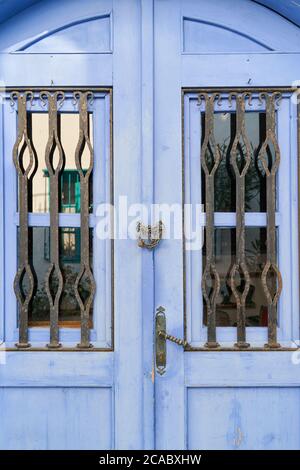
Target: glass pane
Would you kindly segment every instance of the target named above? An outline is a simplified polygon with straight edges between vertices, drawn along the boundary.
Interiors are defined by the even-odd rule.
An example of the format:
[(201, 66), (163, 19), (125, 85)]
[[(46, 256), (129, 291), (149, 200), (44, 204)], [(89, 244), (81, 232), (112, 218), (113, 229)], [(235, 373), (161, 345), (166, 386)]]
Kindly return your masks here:
[[(77, 327), (80, 321), (80, 310), (75, 296), (74, 287), (75, 281), (80, 268), (80, 228), (63, 227), (59, 229), (60, 239), (60, 264), (64, 280), (64, 287), (60, 302), (60, 313), (59, 318), (61, 322), (69, 322), (70, 327), (74, 323)], [(49, 303), (45, 286), (45, 280), (50, 264), (50, 234), (49, 227), (31, 227), (29, 231), (30, 233), (31, 262), (36, 279), (36, 290), (29, 311), (29, 319), (30, 325), (39, 325), (48, 324), (50, 318)], [(89, 293), (89, 283), (84, 281), (80, 285), (80, 294), (82, 298), (86, 298)], [(93, 232), (90, 228), (90, 261), (92, 267), (93, 241)], [(53, 278), (50, 286), (52, 293), (55, 294), (57, 287), (57, 279)], [(25, 275), (23, 283), (23, 288), (24, 292), (28, 291), (28, 280)], [(91, 326), (93, 312), (91, 308)]]
[[(75, 154), (79, 132), (78, 128), (79, 124), (79, 114), (61, 114), (61, 139), (66, 157), (66, 163), (61, 178), (61, 204), (60, 211), (66, 213), (80, 213), (80, 181), (79, 174), (76, 169), (75, 160)], [(82, 152), (81, 159), (82, 168), (85, 170), (89, 167), (90, 161), (90, 157), (87, 145), (85, 145)], [(93, 145), (93, 125), (92, 114), (89, 114), (89, 133), (92, 145)], [(90, 177), (90, 186), (92, 189), (92, 174)], [(90, 196), (91, 208), (92, 210), (92, 193)]]
[[(246, 227), (245, 245), (246, 261), (251, 280), (250, 287), (246, 302), (246, 326), (258, 327), (267, 326), (267, 301), (262, 286), (261, 276), (263, 268), (266, 262), (266, 227)], [(216, 268), (220, 276), (221, 286), (219, 295), (217, 299), (217, 305), (216, 314), (217, 326), (232, 327), (237, 325), (236, 302), (230, 286), (230, 273), (234, 260), (236, 241), (235, 243), (236, 232), (235, 228), (215, 228), (215, 242)], [(276, 282), (274, 277), (271, 272), (267, 279), (269, 289), (274, 293), (276, 286)], [(237, 284), (242, 292), (245, 281), (242, 276), (236, 278)], [(204, 308), (204, 324), (207, 324), (206, 319), (207, 315), (205, 303), (203, 298)], [(203, 251), (203, 266), (205, 266), (205, 245)]]
[[(235, 182), (235, 178), (230, 159), (230, 153), (235, 135), (236, 123), (236, 114), (227, 112), (223, 113), (219, 112), (214, 114), (214, 129), (215, 139), (220, 151), (221, 159), (218, 170), (215, 175), (215, 212), (235, 212), (236, 208)], [(261, 112), (249, 112), (245, 114), (246, 131), (251, 147), (251, 163), (246, 175), (246, 183), (245, 208), (247, 212), (266, 212), (266, 181), (261, 166), (258, 162), (258, 153), (265, 136), (265, 113)], [(245, 146), (243, 144), (239, 146), (238, 158), (241, 165), (245, 155)], [(202, 200), (205, 201), (205, 180), (204, 173), (202, 170)], [(202, 135), (204, 138), (205, 120), (205, 114), (202, 113)], [(208, 162), (212, 159), (212, 149), (207, 151), (206, 158)]]
[[(76, 168), (75, 161), (75, 152), (79, 136), (79, 113), (59, 113), (59, 128), (58, 130), (65, 157), (65, 164), (64, 169), (61, 175), (60, 188), (60, 212), (69, 213), (80, 213), (80, 190), (79, 175)], [(45, 161), (45, 151), (48, 139), (48, 113), (30, 113), (28, 116), (30, 124), (30, 131), (33, 144), (36, 155), (38, 166), (37, 170), (33, 177), (31, 185), (30, 212), (43, 213), (49, 212), (50, 199), (49, 188), (49, 176)], [(83, 169), (87, 169), (89, 165), (90, 159), (89, 152), (86, 144), (82, 152), (81, 162)], [(90, 138), (93, 146), (93, 121), (91, 112), (89, 116)], [(58, 151), (56, 147), (53, 154), (53, 166), (55, 167), (59, 158)], [(25, 162), (29, 157), (27, 148), (24, 153)], [(90, 184), (92, 190), (92, 175), (90, 176)], [(90, 197), (92, 211), (92, 191)]]

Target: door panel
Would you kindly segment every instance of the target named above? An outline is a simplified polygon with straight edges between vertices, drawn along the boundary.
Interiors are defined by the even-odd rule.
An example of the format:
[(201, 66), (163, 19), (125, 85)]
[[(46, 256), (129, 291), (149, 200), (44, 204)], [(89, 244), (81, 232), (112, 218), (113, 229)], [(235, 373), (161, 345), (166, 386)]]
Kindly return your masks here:
[[(267, 13), (270, 21), (277, 25), (277, 30), (293, 34), (286, 21), (250, 2), (203, 2), (178, 0), (173, 3), (155, 1), (155, 203), (200, 203), (198, 227), (204, 226), (207, 219), (204, 212), (200, 157), (205, 125), (201, 118), (201, 93), (220, 93), (214, 112), (224, 116), (229, 109), (224, 108), (224, 96), (234, 90), (254, 92), (255, 88), (286, 86), (287, 90), (276, 113), (276, 132), (281, 152), (281, 161), (277, 178), (277, 205), (276, 214), (278, 262), (282, 274), (283, 288), (278, 307), (279, 319), (277, 333), (283, 348), (271, 351), (265, 348), (268, 336), (262, 321), (258, 327), (247, 324), (246, 335), (251, 347), (245, 352), (233, 346), (238, 338), (236, 324), (218, 324), (216, 332), (220, 346), (217, 350), (207, 348), (207, 326), (203, 320), (204, 304), (201, 285), (203, 270), (201, 247), (191, 251), (187, 249), (187, 241), (164, 239), (155, 254), (155, 305), (164, 307), (168, 334), (187, 341), (185, 348), (167, 340), (166, 372), (162, 375), (156, 373), (156, 448), (223, 449), (299, 448), (299, 416), (295, 417), (294, 410), (299, 408), (299, 383), (293, 355), (299, 333), (298, 285), (290, 279), (298, 279), (298, 264), (294, 254), (298, 252), (298, 235), (292, 227), (297, 226), (297, 148), (297, 111), (291, 99), (293, 78), (285, 64), (293, 60), (294, 52), (285, 44), (286, 56), (277, 53), (281, 48), (273, 34), (272, 28), (262, 28), (257, 18)], [(226, 213), (214, 208), (214, 227), (225, 229), (236, 225), (236, 209)], [(245, 228), (264, 227), (268, 219), (262, 212), (250, 211), (245, 214)], [(272, 50), (257, 54), (235, 35), (244, 33), (251, 39)], [(226, 36), (226, 42), (215, 43), (209, 28), (218, 25)], [(231, 15), (233, 7), (238, 12), (236, 17)], [(255, 112), (255, 98), (250, 109)], [(217, 248), (217, 241), (213, 247), (213, 253)], [(282, 401), (289, 401), (285, 408)], [(207, 45), (207, 52), (201, 47)]]
[[(19, 334), (17, 326), (17, 305), (13, 290), (13, 279), (16, 268), (16, 239), (15, 230), (19, 220), (16, 210), (16, 175), (12, 157), (12, 150), (16, 133), (16, 115), (7, 98), (1, 108), (1, 124), (4, 115), (5, 157), (2, 171), (5, 189), (5, 219), (1, 228), (5, 234), (5, 307), (1, 313), (1, 323), (5, 324), (4, 344), (6, 348), (0, 371), (1, 403), (1, 421), (5, 424), (1, 428), (0, 447), (17, 449), (81, 449), (140, 448), (144, 445), (143, 422), (143, 363), (141, 311), (141, 253), (130, 239), (115, 240), (113, 253), (104, 240), (96, 239), (93, 261), (97, 292), (94, 304), (94, 324), (89, 336), (94, 348), (81, 351), (77, 346), (81, 330), (63, 325), (60, 329), (61, 349), (51, 351), (46, 347), (49, 340), (49, 326), (29, 326), (31, 347), (25, 350), (17, 350), (15, 346)], [(48, 53), (48, 47), (33, 54), (27, 49), (16, 54), (1, 53), (2, 70), (7, 96), (13, 88), (24, 93), (24, 88), (33, 89), (36, 95), (45, 89), (53, 92), (62, 87), (68, 96), (64, 103), (67, 112), (74, 112), (73, 92), (81, 87), (101, 89), (106, 88), (113, 100), (95, 96), (93, 103), (94, 153), (94, 211), (89, 217), (90, 226), (97, 230), (96, 204), (111, 203), (122, 195), (128, 195), (128, 204), (137, 202), (140, 194), (141, 112), (139, 93), (140, 77), (138, 64), (140, 60), (140, 35), (127, 37), (128, 30), (140, 32), (139, 2), (135, 0), (121, 2), (77, 2), (77, 10), (72, 3), (81, 32), (89, 30), (89, 22), (104, 15), (110, 17), (113, 8), (114, 22), (109, 22), (110, 50), (97, 51), (93, 49), (94, 41), (87, 42), (88, 52), (71, 54), (68, 48), (57, 53)], [(28, 29), (34, 18), (44, 18), (47, 25), (34, 21), (35, 28), (54, 32), (63, 29), (68, 37), (70, 1), (45, 2), (28, 12), (20, 13), (18, 34), (14, 38), (12, 24), (1, 30), (6, 38), (6, 47), (17, 51), (28, 42)], [(58, 223), (65, 228), (66, 221), (72, 220), (72, 226), (79, 227), (82, 213), (60, 214)], [(29, 224), (42, 227), (49, 225), (49, 214), (29, 214)], [(38, 102), (32, 110), (28, 102), (28, 111), (40, 111)], [(113, 165), (109, 155), (113, 151)], [(22, 70), (22, 74), (16, 74), (16, 70)], [(151, 335), (148, 340), (151, 346)]]
[[(29, 388), (16, 387), (7, 389), (1, 387), (0, 396), (2, 405), (1, 420), (2, 425), (5, 430), (5, 437), (1, 432), (0, 447), (8, 450), (27, 449), (44, 450), (45, 448), (58, 450), (73, 449), (80, 449), (84, 450), (93, 449), (113, 449), (113, 393), (112, 388), (95, 387), (91, 388), (56, 388), (41, 387)], [(66, 429), (66, 422), (70, 427), (70, 433)], [(13, 421), (10, 416), (17, 416)]]
[[(295, 449), (299, 447), (299, 434), (298, 430), (299, 418), (299, 388), (260, 387), (256, 388), (191, 388), (187, 387), (187, 449), (228, 450), (264, 450)], [(289, 425), (293, 431), (290, 435), (287, 431), (286, 416), (290, 417)], [(272, 407), (273, 412), (266, 417), (265, 410)]]

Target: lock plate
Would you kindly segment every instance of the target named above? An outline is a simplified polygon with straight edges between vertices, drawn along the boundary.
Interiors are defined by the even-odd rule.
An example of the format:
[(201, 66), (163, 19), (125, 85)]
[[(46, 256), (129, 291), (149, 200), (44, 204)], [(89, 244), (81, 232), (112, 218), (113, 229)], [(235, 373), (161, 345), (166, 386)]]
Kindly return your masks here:
[(162, 375), (165, 373), (166, 369), (166, 323), (165, 309), (162, 307), (158, 307), (156, 313), (156, 323), (155, 327), (156, 335), (156, 367), (158, 374)]

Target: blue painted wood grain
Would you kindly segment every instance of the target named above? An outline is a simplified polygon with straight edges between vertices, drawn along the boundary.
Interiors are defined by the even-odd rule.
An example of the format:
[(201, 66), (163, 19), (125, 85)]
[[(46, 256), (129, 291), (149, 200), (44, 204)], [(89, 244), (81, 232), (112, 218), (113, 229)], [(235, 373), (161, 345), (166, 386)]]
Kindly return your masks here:
[[(3, 231), (4, 223), (4, 198), (0, 196), (0, 240), (1, 238), (0, 247), (0, 295), (1, 299), (0, 304), (0, 345), (4, 340), (4, 278), (4, 254), (5, 250), (4, 243)], [(2, 187), (2, 195), (4, 191), (4, 139), (1, 139), (2, 142), (0, 148), (0, 190)], [(4, 109), (3, 103), (1, 98), (0, 109), (0, 132), (3, 132), (3, 119)]]
[[(112, 19), (110, 13), (99, 17), (89, 18), (85, 20), (74, 21), (40, 35), (25, 44), (19, 45), (17, 51), (25, 51), (31, 53), (60, 53), (62, 50), (66, 53), (82, 53), (86, 52), (103, 53), (110, 53), (112, 50)], [(87, 28), (86, 22), (89, 23)]]
[[(295, 1), (291, 0), (252, 0), (265, 6), (268, 8), (272, 9), (296, 24), (300, 25), (300, 11), (299, 7)], [(0, 19), (2, 22), (28, 8), (40, 0), (2, 0), (2, 4), (0, 16)]]
[[(141, 0), (141, 76), (142, 86), (141, 90), (142, 122), (142, 136), (141, 175), (141, 201), (150, 209), (151, 205), (154, 201), (154, 174), (153, 170), (154, 154), (154, 138), (153, 134), (154, 116), (154, 26), (153, 22), (154, 6), (152, 0)], [(154, 317), (153, 313), (155, 309), (154, 294), (154, 283), (155, 279), (154, 270), (154, 253), (145, 249), (142, 253), (142, 307), (141, 314), (143, 342), (143, 379), (144, 383), (143, 398), (143, 416), (144, 438), (143, 447), (146, 449), (153, 449), (155, 445), (154, 437), (155, 415), (154, 390), (155, 365), (153, 351), (154, 323)], [(158, 223), (154, 220), (143, 220), (143, 224)]]
[[(118, 240), (115, 244), (115, 291), (119, 293), (115, 298), (115, 352), (65, 353), (8, 353), (0, 372), (1, 402), (2, 407), (1, 448), (107, 448), (134, 449), (153, 445), (153, 425), (147, 432), (148, 437), (144, 438), (143, 421), (153, 414), (153, 404), (152, 361), (148, 353), (152, 347), (152, 335), (147, 336), (148, 346), (147, 359), (143, 363), (143, 340), (141, 315), (144, 302), (142, 296), (152, 295), (142, 288), (142, 253), (133, 240)], [(140, 200), (141, 192), (141, 81), (140, 68), (136, 66), (140, 61), (141, 41), (137, 34), (140, 30), (140, 4), (138, 0), (114, 1), (114, 54), (31, 54), (24, 52), (13, 54), (1, 53), (1, 71), (6, 84), (12, 86), (35, 86), (40, 87), (52, 85), (67, 86), (114, 86), (113, 112), (114, 116), (114, 131), (113, 135), (114, 157), (115, 201), (121, 195), (127, 195), (130, 203), (135, 203)], [(18, 22), (5, 26), (6, 45), (15, 44), (13, 34), (19, 29), (20, 34), (16, 40), (27, 41), (32, 32), (29, 23), (39, 25), (32, 19), (40, 18), (42, 12), (47, 12), (42, 30), (55, 28), (59, 22), (69, 24), (73, 17), (85, 19), (111, 12), (112, 1), (100, 1), (78, 2), (77, 9), (66, 0), (53, 9), (53, 1), (37, 5), (35, 9), (21, 14)], [(15, 239), (11, 227), (16, 223), (15, 200), (7, 194), (5, 236), (7, 253), (12, 253), (12, 257), (6, 256), (6, 337), (12, 339), (17, 332), (16, 325), (15, 301), (12, 289), (13, 272), (16, 260)], [(16, 129), (16, 114), (7, 108), (5, 119), (5, 156), (6, 183), (11, 192), (16, 192), (15, 173), (10, 155)], [(97, 203), (106, 199), (110, 186), (99, 177), (95, 182)], [(108, 269), (102, 269), (100, 260), (95, 260), (99, 289), (104, 289), (110, 274)], [(110, 103), (104, 102), (102, 107), (94, 100), (99, 123), (108, 123)], [(98, 128), (95, 132), (95, 145), (99, 151), (104, 150), (103, 139), (107, 144), (110, 140), (109, 127), (105, 136)], [(31, 339), (42, 343), (49, 332), (38, 328), (31, 332)], [(17, 420), (13, 416), (21, 411), (14, 403), (25, 400), (29, 403)], [(56, 402), (59, 421), (56, 437), (52, 435), (55, 421), (53, 409)], [(106, 157), (98, 161), (103, 177), (108, 169)], [(65, 339), (75, 341), (75, 333), (64, 329)], [(145, 372), (145, 384), (150, 384), (149, 392), (143, 396), (143, 379)], [(106, 333), (110, 333), (110, 320), (108, 310), (106, 316)], [(96, 313), (108, 302), (102, 297)], [(145, 107), (152, 107), (149, 98), (144, 97)], [(103, 327), (101, 319), (95, 325), (95, 329)], [(72, 422), (75, 426), (75, 433), (72, 439)], [(16, 71), (21, 69), (23, 74), (16, 75)], [(32, 413), (32, 420), (26, 425)], [(28, 429), (28, 437), (24, 434)]]
[[(182, 204), (181, 115), (181, 98), (180, 9), (180, 2), (176, 0), (172, 3), (155, 1), (155, 39), (155, 110), (154, 121), (155, 151), (154, 169), (155, 181), (155, 202), (161, 204)], [(171, 448), (180, 449), (185, 447), (185, 418), (184, 381), (184, 358), (181, 348), (177, 347), (168, 347), (167, 357), (168, 369), (165, 376), (157, 376), (155, 389), (156, 421), (156, 447), (160, 449)], [(183, 337), (183, 305), (182, 286), (183, 272), (182, 241), (172, 239), (164, 239), (155, 252), (155, 300), (156, 306), (163, 305), (166, 309), (168, 329), (179, 337)]]
[[(128, 238), (115, 240), (115, 292), (119, 293), (115, 297), (115, 446), (120, 449), (138, 449), (143, 448), (143, 358), (142, 309), (144, 300), (142, 296), (142, 253), (136, 242)], [(114, 199), (118, 204), (119, 196), (128, 195), (128, 205), (138, 202), (141, 194), (141, 165), (142, 143), (141, 135), (142, 110), (140, 98), (141, 86), (141, 76), (140, 61), (141, 47), (140, 14), (140, 2), (136, 0), (127, 0), (120, 2), (116, 0), (113, 5), (114, 11), (114, 52), (113, 57), (114, 115)]]
[(187, 388), (187, 407), (188, 411), (187, 420), (187, 449), (224, 450), (276, 450), (283, 449), (292, 450), (299, 449), (300, 440), (299, 425), (300, 399), (300, 392), (299, 388), (268, 387), (268, 388)]
[(72, 450), (111, 449), (113, 445), (113, 399), (112, 388), (49, 388), (45, 387), (25, 388), (18, 387), (10, 388), (0, 388), (0, 399), (1, 405), (0, 412), (1, 428), (6, 431), (0, 433), (0, 449), (13, 450), (46, 450), (61, 450), (68, 449)]
[[(249, 0), (214, 0), (201, 2), (201, 6), (196, 0), (186, 0), (181, 3), (182, 27), (182, 50), (188, 53), (231, 53), (238, 52), (266, 53), (270, 51), (285, 52), (299, 52), (299, 41), (300, 33), (298, 27), (283, 18), (279, 15)], [(281, 35), (275, 34), (280, 27)]]
[[(300, 448), (299, 423), (299, 367), (292, 362), (292, 352), (250, 352), (185, 352), (175, 344), (167, 343), (167, 370), (164, 376), (156, 378), (155, 395), (156, 417), (156, 444), (161, 448), (225, 449)], [(210, 20), (242, 32), (261, 41), (276, 52), (283, 31), (290, 31), (292, 41), (295, 27), (273, 13), (250, 2), (205, 2), (175, 0), (171, 2), (155, 2), (155, 194), (157, 202), (182, 202), (181, 183), (181, 104), (178, 96), (181, 87), (205, 87), (290, 86), (299, 75), (297, 45), (282, 44), (284, 53), (261, 51), (251, 52), (205, 53), (197, 43), (199, 35), (189, 39), (189, 44), (199, 47), (191, 53), (182, 49), (182, 34), (179, 30), (182, 17), (193, 18), (200, 22)], [(278, 223), (283, 231), (279, 257), (286, 291), (281, 301), (282, 315), (280, 322), (282, 340), (293, 344), (299, 337), (298, 266), (298, 236), (296, 223), (297, 217), (297, 178), (296, 173), (297, 157), (296, 110), (289, 98), (283, 98), (282, 111), (278, 113), (278, 133), (282, 149), (282, 167), (279, 179), (280, 195)], [(178, 337), (183, 336), (183, 255), (181, 244), (173, 240), (165, 240), (155, 253), (155, 301), (166, 308), (168, 331)], [(195, 113), (200, 112), (188, 105), (186, 97), (185, 109), (185, 148), (194, 155), (193, 166), (187, 164), (189, 174), (186, 184), (186, 191), (193, 202), (199, 196), (199, 145), (200, 137), (199, 120), (195, 120)], [(193, 282), (193, 292), (188, 289), (189, 300), (187, 314), (189, 319), (193, 308), (195, 313), (189, 325), (189, 339), (200, 339), (202, 306), (195, 302), (195, 295), (201, 296), (200, 252), (193, 254), (195, 258), (189, 281)], [(218, 225), (223, 226), (235, 222), (235, 214), (221, 215), (215, 218)], [(259, 214), (249, 216), (248, 225), (258, 225), (264, 222)], [(265, 333), (257, 330), (249, 333), (263, 344)], [(217, 331), (224, 339), (234, 332)], [(271, 24), (276, 24), (276, 38)], [(239, 47), (232, 43), (232, 52)], [(268, 18), (262, 29), (263, 18)], [(191, 184), (196, 178), (198, 185)]]
[(246, 36), (242, 32), (211, 22), (189, 18), (183, 18), (183, 27), (183, 41), (182, 48), (184, 53), (211, 53), (254, 52), (271, 51), (272, 49), (267, 45), (252, 37)]
[[(42, 39), (44, 39), (46, 44), (46, 52), (50, 42), (50, 50), (47, 52), (108, 52), (112, 49), (110, 43), (106, 49), (101, 48), (101, 34), (107, 32), (111, 39), (111, 33), (112, 19), (110, 15), (112, 8), (112, 0), (88, 0), (83, 3), (79, 0), (64, 0), (60, 1), (44, 0), (31, 8), (23, 10), (18, 16), (17, 20), (14, 18), (9, 19), (2, 25), (0, 35), (3, 42), (1, 46), (1, 50), (9, 52), (19, 51), (29, 47), (40, 42), (38, 50), (35, 48), (35, 52), (43, 52)], [(78, 42), (79, 38), (74, 35), (74, 28), (81, 29), (85, 21), (109, 18), (108, 25), (102, 22), (100, 30), (98, 28), (99, 39), (98, 44), (96, 37), (89, 40), (85, 46), (81, 46)], [(54, 35), (59, 36), (59, 30), (63, 34), (65, 42), (62, 51), (53, 50), (54, 43), (49, 39)], [(89, 46), (88, 50), (80, 50), (80, 48)], [(68, 41), (69, 41), (74, 44), (68, 44)], [(93, 28), (93, 22), (90, 27)]]

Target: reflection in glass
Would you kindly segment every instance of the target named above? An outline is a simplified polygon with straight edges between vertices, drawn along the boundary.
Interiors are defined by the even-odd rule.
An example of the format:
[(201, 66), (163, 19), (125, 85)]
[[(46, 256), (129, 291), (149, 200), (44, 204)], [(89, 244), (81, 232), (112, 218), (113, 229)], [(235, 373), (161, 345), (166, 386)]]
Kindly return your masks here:
[[(245, 242), (245, 247), (246, 261), (251, 280), (249, 292), (246, 301), (246, 326), (258, 327), (267, 326), (268, 320), (267, 300), (263, 290), (261, 276), (266, 260), (266, 227), (246, 227)], [(217, 299), (216, 314), (216, 318), (217, 326), (233, 327), (237, 325), (236, 302), (230, 286), (230, 273), (234, 260), (236, 249), (235, 245), (236, 241), (236, 228), (215, 228), (215, 245), (216, 267), (220, 277), (221, 286), (219, 295)], [(267, 279), (268, 287), (273, 295), (276, 289), (276, 281), (274, 275), (271, 270)], [(236, 277), (236, 284), (242, 293), (245, 281), (241, 275)], [(204, 324), (207, 325), (205, 300), (203, 298), (204, 306), (203, 313)], [(205, 263), (205, 244), (202, 255), (204, 269)]]
[[(230, 153), (236, 130), (236, 114), (232, 112), (218, 112), (214, 114), (214, 129), (215, 141), (219, 148), (221, 156), (221, 160), (217, 171), (215, 175), (215, 212), (235, 212), (236, 204), (235, 193), (236, 189), (235, 178), (230, 159)], [(246, 212), (266, 212), (266, 181), (261, 163), (258, 160), (258, 153), (266, 134), (266, 116), (264, 112), (247, 112), (245, 115), (245, 122), (247, 135), (250, 142), (251, 152), (251, 163), (246, 174), (245, 182), (246, 186), (245, 201), (245, 208)], [(242, 166), (245, 155), (245, 147), (243, 143), (239, 146), (238, 159), (238, 165)], [(205, 201), (205, 179), (202, 169), (202, 201)], [(203, 112), (201, 117), (202, 125), (202, 136), (204, 136), (205, 126), (205, 115)], [(209, 163), (212, 158), (212, 150), (207, 149), (206, 161)], [(274, 151), (269, 148), (269, 159), (273, 158)]]
[[(64, 287), (60, 302), (60, 307), (59, 322), (67, 322), (69, 326), (78, 326), (80, 321), (80, 309), (75, 296), (74, 287), (76, 278), (80, 268), (80, 228), (68, 227), (63, 227), (59, 229), (60, 239), (60, 265), (64, 280)], [(45, 286), (45, 280), (50, 264), (50, 234), (49, 227), (32, 227), (29, 229), (30, 235), (30, 258), (35, 276), (35, 282), (36, 286), (34, 295), (29, 310), (29, 325), (45, 325), (49, 324), (50, 315), (48, 298)], [(84, 299), (88, 297), (90, 291), (89, 280), (83, 280), (80, 284), (80, 296)], [(93, 245), (93, 232), (90, 228), (90, 262), (92, 267)], [(57, 280), (54, 275), (50, 288), (52, 292), (56, 292), (57, 288)], [(25, 276), (23, 283), (23, 289), (25, 293), (28, 288), (28, 281)], [(91, 324), (93, 311), (91, 307)]]
[[(60, 212), (69, 213), (80, 213), (80, 186), (79, 175), (75, 163), (75, 153), (76, 147), (79, 137), (79, 113), (60, 113), (58, 121), (58, 131), (64, 152), (65, 158), (65, 164), (64, 169), (61, 175), (59, 200), (60, 206)], [(31, 182), (31, 197), (29, 202), (30, 212), (39, 213), (49, 212), (50, 203), (49, 180), (49, 176), (45, 161), (45, 151), (48, 139), (48, 113), (31, 113), (27, 115), (30, 123), (30, 132), (36, 154), (38, 166), (37, 170)], [(87, 169), (91, 158), (86, 144), (82, 153), (81, 162), (83, 169)], [(93, 126), (92, 113), (89, 116), (89, 131), (91, 142), (93, 142)], [(59, 157), (57, 147), (53, 156), (53, 166), (55, 167)], [(24, 153), (24, 160), (29, 159), (28, 150), (27, 148)], [(92, 191), (92, 174), (90, 179), (91, 193)], [(90, 199), (92, 209), (92, 193)]]

